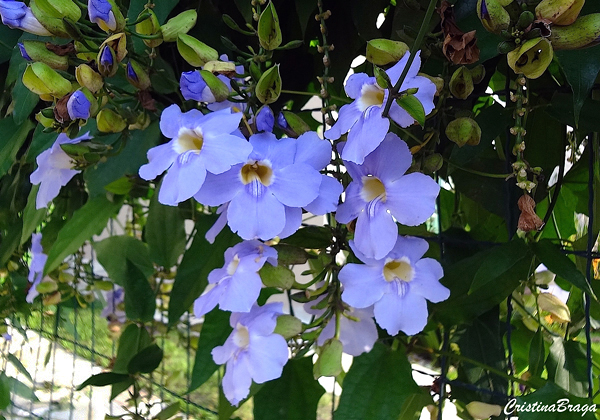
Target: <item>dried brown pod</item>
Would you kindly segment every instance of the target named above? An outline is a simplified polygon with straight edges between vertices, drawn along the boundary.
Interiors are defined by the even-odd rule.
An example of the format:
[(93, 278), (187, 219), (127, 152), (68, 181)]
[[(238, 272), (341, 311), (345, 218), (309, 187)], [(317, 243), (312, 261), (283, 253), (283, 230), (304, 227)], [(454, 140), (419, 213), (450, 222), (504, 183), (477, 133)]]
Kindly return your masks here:
[(539, 231), (543, 227), (544, 223), (542, 219), (535, 213), (535, 207), (536, 203), (532, 197), (526, 194), (523, 194), (518, 201), (518, 206), (521, 211), (521, 214), (518, 221), (518, 229), (525, 232), (533, 231), (534, 230)]

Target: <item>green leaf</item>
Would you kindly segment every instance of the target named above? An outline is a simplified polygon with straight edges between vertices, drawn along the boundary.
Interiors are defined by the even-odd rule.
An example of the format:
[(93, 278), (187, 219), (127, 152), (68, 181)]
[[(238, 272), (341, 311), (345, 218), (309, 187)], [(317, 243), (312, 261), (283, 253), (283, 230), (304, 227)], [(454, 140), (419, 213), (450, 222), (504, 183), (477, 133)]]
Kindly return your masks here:
[(3, 133), (3, 139), (0, 143), (0, 177), (5, 175), (13, 164), (17, 153), (25, 141), (29, 132), (30, 132), (35, 125), (29, 120), (21, 124), (17, 124), (11, 117), (0, 120), (0, 132)]
[(21, 76), (17, 80), (12, 92), (14, 107), (12, 113), (15, 124), (20, 125), (28, 119), (38, 103), (40, 99), (38, 95), (30, 91), (23, 83)]
[(254, 397), (254, 418), (264, 420), (315, 420), (318, 401), (325, 391), (321, 385), (312, 377), (312, 362), (310, 356), (298, 359), (292, 359), (285, 365), (281, 378), (265, 383), (262, 388)]
[(290, 236), (281, 240), (281, 243), (298, 246), (303, 248), (312, 249), (324, 249), (331, 245), (333, 240), (333, 234), (330, 228), (319, 226), (314, 226), (307, 226), (300, 229)]
[(22, 374), (31, 382), (33, 382), (33, 380), (30, 374), (21, 362), (14, 354), (10, 353), (9, 353), (7, 357), (7, 360), (14, 365), (15, 368)]
[(22, 234), (22, 222), (23, 221), (19, 220), (9, 226), (0, 243), (0, 266), (4, 266), (4, 265), (11, 257), (13, 253), (19, 245)]
[(224, 253), (227, 248), (239, 242), (239, 238), (226, 227), (216, 238), (215, 242), (211, 244), (205, 239), (205, 235), (216, 220), (215, 216), (201, 215), (197, 223), (197, 232), (190, 247), (185, 253), (176, 275), (169, 301), (169, 324), (174, 325), (185, 311), (191, 306), (195, 299), (199, 297), (208, 284), (208, 275), (210, 271), (224, 264)]
[(420, 389), (413, 379), (411, 366), (404, 353), (400, 351), (394, 351), (381, 344), (376, 344), (370, 352), (354, 358), (353, 364), (347, 373), (343, 383), (343, 390), (338, 407), (334, 415), (334, 420), (358, 420), (397, 419), (407, 398), (413, 394), (418, 393)]
[(424, 392), (420, 392), (409, 395), (405, 400), (400, 413), (397, 419), (408, 420), (418, 420), (420, 419), (423, 408), (434, 403), (430, 395)]
[(123, 286), (124, 288), (124, 301), (127, 318), (133, 320), (138, 320), (144, 322), (148, 322), (153, 320), (156, 307), (155, 295), (144, 273), (138, 269), (136, 265), (129, 260), (126, 260), (127, 272)]
[(159, 412), (154, 418), (156, 420), (167, 420), (172, 417), (176, 414), (179, 413), (180, 407), (180, 401), (177, 401)]
[(275, 102), (280, 96), (282, 86), (282, 82), (279, 70), (279, 63), (266, 71), (262, 74), (255, 88), (255, 93), (260, 102), (264, 104), (269, 104)]
[(128, 378), (128, 375), (111, 372), (104, 372), (90, 376), (86, 381), (85, 381), (75, 389), (79, 391), (88, 386), (103, 386), (112, 385), (123, 381)]
[(33, 185), (29, 194), (26, 207), (23, 211), (23, 225), (20, 242), (21, 245), (27, 241), (31, 235), (44, 219), (46, 215), (47, 210), (46, 208), (36, 209), (36, 201), (37, 193), (39, 189), (39, 185)]
[(131, 359), (143, 349), (151, 345), (151, 339), (146, 329), (142, 326), (134, 324), (130, 324), (121, 334), (119, 341), (116, 359), (113, 368), (113, 373), (128, 374), (128, 366)]
[(588, 392), (587, 359), (581, 343), (572, 341), (565, 341), (560, 337), (555, 337), (550, 349), (548, 357), (546, 361), (546, 367), (548, 371), (548, 379), (552, 381), (566, 391), (574, 395), (582, 398), (587, 397)]
[(127, 261), (133, 263), (143, 274), (146, 278), (150, 276), (154, 273), (154, 268), (149, 255), (148, 245), (133, 237), (123, 235), (121, 236), (113, 236), (93, 244), (98, 260), (106, 270), (110, 278), (116, 283), (122, 286), (125, 284), (127, 277)]
[(115, 201), (110, 201), (104, 196), (100, 196), (90, 200), (83, 206), (73, 214), (73, 216), (64, 226), (60, 231), (56, 240), (49, 252), (47, 261), (45, 266), (44, 273), (48, 273), (58, 267), (66, 257), (74, 253), (88, 240), (94, 235), (98, 234), (105, 228), (108, 221), (121, 207), (122, 203), (122, 199), (115, 199)]
[(549, 270), (578, 288), (590, 294), (596, 300), (598, 300), (585, 277), (577, 268), (575, 264), (564, 254), (560, 250), (560, 249), (549, 240), (541, 240), (541, 241), (531, 243), (531, 248), (537, 257)]
[(163, 350), (156, 344), (152, 344), (139, 352), (128, 362), (128, 371), (130, 374), (143, 373), (150, 373), (159, 367), (164, 355)]
[(295, 281), (295, 276), (293, 272), (289, 268), (282, 266), (273, 266), (267, 263), (260, 269), (259, 274), (261, 278), (264, 285), (268, 287), (279, 287), (285, 289), (291, 289)]
[(287, 266), (292, 265), (297, 265), (306, 263), (310, 255), (303, 249), (299, 247), (289, 245), (280, 243), (271, 247), (277, 251), (277, 260), (279, 265)]
[(223, 345), (232, 330), (229, 324), (230, 313), (222, 311), (218, 309), (215, 309), (206, 315), (201, 331), (192, 372), (190, 387), (188, 392), (195, 390), (207, 381), (218, 368), (213, 359), (211, 353), (214, 347)]
[(544, 365), (546, 358), (545, 348), (544, 341), (543, 331), (540, 327), (533, 337), (530, 343), (529, 348), (529, 372), (534, 376), (541, 376), (544, 369)]
[(145, 239), (149, 246), (150, 250), (150, 255), (154, 262), (163, 267), (170, 268), (176, 264), (179, 257), (185, 249), (186, 241), (184, 222), (178, 207), (174, 206), (167, 206), (158, 202), (158, 194), (155, 194), (150, 204), (148, 216), (145, 231)]
[(396, 103), (402, 108), (422, 126), (424, 126), (426, 117), (425, 111), (423, 106), (421, 102), (412, 94), (406, 94), (397, 99)]
[(10, 385), (8, 379), (4, 371), (0, 375), (0, 410), (6, 409), (11, 402), (10, 397)]
[[(548, 382), (544, 387), (528, 395), (517, 397), (516, 404), (522, 405), (527, 404), (531, 407), (535, 404), (539, 406), (547, 407), (547, 410), (521, 410), (518, 416), (519, 420), (572, 420), (576, 419), (589, 420), (595, 420), (594, 412), (589, 410), (585, 413), (582, 411), (582, 407), (591, 408), (589, 400), (577, 397), (564, 391), (552, 382)], [(564, 408), (560, 408), (559, 400), (566, 399), (573, 408), (577, 407), (580, 411), (576, 412), (569, 411), (568, 406), (564, 404)], [(511, 413), (515, 404), (514, 400), (510, 400), (507, 406), (508, 413)]]
[(282, 41), (282, 36), (278, 16), (272, 1), (270, 1), (267, 7), (264, 9), (259, 18), (257, 31), (260, 45), (267, 50), (272, 50), (278, 47)]
[(21, 30), (16, 29), (12, 29), (5, 25), (0, 25), (0, 64), (5, 62), (10, 59), (13, 52), (14, 47), (23, 33)]
[(22, 398), (28, 400), (35, 402), (40, 402), (34, 391), (31, 387), (17, 379), (13, 377), (8, 377), (10, 389), (13, 394)]

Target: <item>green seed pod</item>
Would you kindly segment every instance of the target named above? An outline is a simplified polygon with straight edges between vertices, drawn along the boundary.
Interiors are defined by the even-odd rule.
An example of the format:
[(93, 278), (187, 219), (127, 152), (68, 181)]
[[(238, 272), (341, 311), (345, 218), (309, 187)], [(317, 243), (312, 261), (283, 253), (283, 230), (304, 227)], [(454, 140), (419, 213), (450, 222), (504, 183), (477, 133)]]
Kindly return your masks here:
[(69, 66), (67, 56), (60, 56), (51, 51), (46, 47), (46, 43), (42, 41), (25, 40), (18, 46), (21, 48), (21, 52), (24, 57), (30, 59), (30, 61), (42, 62), (54, 69), (61, 70), (67, 70)]
[(481, 82), (485, 76), (486, 72), (485, 73), (485, 68), (483, 65), (479, 65), (469, 70), (470, 71), (472, 78), (474, 84), (477, 84)]
[(256, 86), (255, 94), (261, 103), (265, 104), (269, 104), (274, 102), (278, 99), (281, 92), (281, 87), (282, 83), (279, 71), (279, 65), (272, 67), (262, 74), (262, 75)]
[(170, 19), (163, 25), (160, 28), (165, 42), (175, 42), (180, 34), (187, 34), (195, 25), (197, 21), (197, 14), (196, 10), (187, 10)]
[(58, 99), (70, 93), (72, 87), (70, 82), (49, 66), (41, 62), (38, 62), (28, 65), (23, 75), (23, 83), (29, 90), (38, 95), (44, 100), (50, 101), (54, 98)]
[[(157, 17), (155, 13), (152, 9), (145, 9), (139, 14), (138, 19), (143, 15), (147, 15), (148, 17), (135, 25), (135, 29), (138, 34), (149, 36), (153, 36), (161, 34), (161, 27)], [(159, 37), (155, 39), (143, 39), (144, 44), (150, 48), (154, 48), (159, 46), (163, 41), (163, 37)]]
[(585, 2), (585, 0), (542, 0), (535, 8), (536, 15), (538, 19), (555, 25), (566, 26), (572, 24), (578, 17)]
[(291, 315), (280, 315), (277, 319), (277, 323), (275, 328), (274, 333), (281, 335), (287, 340), (301, 333), (302, 331), (302, 322), (297, 318)]
[(498, 0), (478, 0), (477, 5), (477, 14), (485, 29), (493, 33), (499, 34), (504, 30), (508, 29), (511, 19), (509, 14)]
[(548, 39), (552, 44), (553, 49), (558, 50), (569, 49), (578, 49), (596, 45), (600, 42), (600, 13), (593, 13), (579, 18), (572, 24), (566, 27), (554, 26), (551, 34)]
[(400, 41), (394, 41), (386, 39), (374, 39), (367, 42), (366, 53), (366, 59), (375, 65), (382, 66), (399, 61), (409, 49), (408, 45)]
[(506, 54), (518, 47), (517, 46), (517, 44), (513, 41), (503, 41), (499, 43), (497, 48), (499, 53), (502, 54)]
[(453, 96), (459, 99), (465, 99), (472, 93), (474, 89), (474, 85), (470, 70), (464, 66), (462, 66), (455, 71), (451, 78), (449, 85), (449, 89)]
[(108, 108), (104, 108), (98, 113), (97, 118), (97, 127), (100, 132), (111, 133), (118, 133), (123, 131), (127, 126), (127, 122), (118, 114), (114, 111)]
[(102, 76), (86, 64), (82, 64), (75, 68), (75, 76), (77, 81), (81, 86), (85, 87), (94, 93), (98, 92), (103, 86), (103, 80)]
[(455, 143), (460, 147), (462, 147), (466, 144), (475, 146), (475, 145), (479, 144), (481, 137), (481, 130), (477, 122), (470, 118), (466, 117), (458, 118), (450, 122), (447, 126), (445, 132), (448, 139)]
[(323, 346), (321, 346), (318, 352), (319, 353), (319, 357), (313, 368), (313, 376), (317, 379), (323, 376), (338, 376), (342, 371), (341, 361), (343, 348), (342, 344), (338, 339), (332, 338), (325, 342)]
[(267, 50), (273, 50), (279, 46), (282, 42), (282, 36), (279, 23), (279, 19), (274, 6), (272, 2), (269, 2), (269, 5), (264, 9), (259, 18), (257, 32), (260, 45)]
[(189, 64), (195, 67), (201, 67), (205, 65), (206, 62), (218, 60), (219, 56), (218, 52), (214, 49), (193, 37), (186, 34), (179, 34), (177, 42), (177, 47), (180, 54)]

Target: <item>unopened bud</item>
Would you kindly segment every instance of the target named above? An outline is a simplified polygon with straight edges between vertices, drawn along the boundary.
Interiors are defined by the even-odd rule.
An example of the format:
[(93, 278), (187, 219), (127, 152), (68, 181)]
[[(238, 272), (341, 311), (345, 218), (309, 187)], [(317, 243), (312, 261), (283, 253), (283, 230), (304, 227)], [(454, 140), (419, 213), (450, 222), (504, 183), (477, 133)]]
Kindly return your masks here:
[(465, 117), (461, 117), (450, 122), (447, 126), (445, 132), (448, 138), (460, 147), (464, 146), (466, 144), (473, 146), (479, 144), (481, 137), (481, 130), (477, 122), (470, 118)]
[(464, 66), (462, 66), (454, 72), (449, 83), (449, 89), (453, 96), (459, 99), (465, 99), (473, 92), (474, 88), (473, 80), (469, 69)]
[(98, 92), (103, 86), (103, 79), (101, 75), (93, 70), (91, 67), (86, 64), (82, 64), (75, 68), (75, 76), (77, 81), (81, 86), (85, 87), (93, 93)]
[(44, 100), (50, 101), (54, 98), (60, 98), (71, 92), (71, 83), (54, 70), (47, 65), (41, 62), (36, 62), (27, 66), (22, 80), (24, 84), (29, 90), (38, 95)]
[(180, 54), (189, 64), (195, 67), (203, 67), (207, 62), (218, 60), (219, 56), (217, 51), (193, 37), (186, 34), (179, 34), (177, 41), (177, 47)]
[(375, 65), (382, 66), (399, 61), (409, 49), (408, 45), (400, 41), (394, 41), (387, 39), (374, 39), (367, 42), (366, 55), (366, 59)]
[(525, 42), (518, 48), (508, 53), (507, 60), (510, 67), (518, 74), (523, 74), (526, 78), (533, 79), (540, 77), (548, 67), (552, 61), (553, 57), (553, 51), (551, 43), (545, 38), (536, 38)]
[[(142, 35), (151, 36), (157, 36), (161, 33), (161, 29), (160, 24), (157, 17), (155, 13), (152, 9), (145, 9), (139, 14), (138, 19), (143, 15), (149, 16), (147, 18), (137, 23), (135, 27), (136, 32)], [(159, 46), (163, 41), (163, 37), (158, 37), (154, 39), (143, 39), (144, 44), (150, 48), (154, 48)]]
[(126, 121), (118, 114), (114, 111), (108, 108), (104, 108), (98, 113), (97, 118), (97, 126), (99, 131), (107, 133), (115, 133), (122, 132), (127, 126)]
[(53, 69), (62, 70), (67, 70), (69, 66), (67, 56), (60, 56), (51, 51), (46, 47), (46, 43), (42, 41), (24, 40), (23, 42), (18, 44), (21, 54), (27, 61), (43, 62)]
[(126, 67), (126, 77), (130, 84), (141, 90), (147, 89), (151, 86), (151, 82), (149, 76), (147, 72), (137, 61), (129, 60)]

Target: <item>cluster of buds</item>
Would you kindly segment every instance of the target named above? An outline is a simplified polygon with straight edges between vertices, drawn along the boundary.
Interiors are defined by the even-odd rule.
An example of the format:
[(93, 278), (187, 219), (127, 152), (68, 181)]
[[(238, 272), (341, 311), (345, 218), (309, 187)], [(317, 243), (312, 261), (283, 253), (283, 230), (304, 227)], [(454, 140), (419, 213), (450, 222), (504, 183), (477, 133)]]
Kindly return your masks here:
[[(22, 79), (24, 85), (44, 101), (52, 102), (51, 106), (37, 114), (36, 118), (46, 129), (73, 133), (90, 118), (97, 118), (97, 126), (100, 131), (114, 132), (146, 126), (149, 120), (145, 111), (127, 111), (112, 102), (120, 92), (109, 79), (120, 73), (138, 92), (138, 98), (145, 109), (154, 110), (153, 101), (148, 90), (151, 88), (150, 65), (156, 55), (154, 48), (164, 42), (176, 42), (191, 46), (189, 55), (198, 55), (196, 45), (188, 39), (180, 40), (196, 23), (198, 13), (194, 10), (184, 11), (161, 25), (152, 9), (145, 8), (130, 26), (114, 0), (88, 0), (87, 7), (89, 22), (96, 24), (101, 31), (80, 22), (82, 10), (74, 0), (31, 0), (28, 5), (19, 1), (0, 1), (0, 14), (5, 25), (38, 35), (68, 38), (74, 41), (62, 45), (36, 40), (26, 40), (18, 45), (22, 56), (28, 63)], [(148, 55), (150, 60), (128, 58), (127, 46), (131, 35), (142, 38), (146, 46), (153, 49)], [(215, 50), (213, 54), (208, 54), (206, 61), (219, 59)], [(74, 68), (74, 74), (68, 75), (70, 68)], [(96, 39), (104, 39), (103, 43), (97, 43)]]
[(483, 65), (479, 65), (471, 69), (464, 66), (459, 67), (453, 74), (449, 83), (449, 90), (454, 97), (460, 99), (466, 99), (474, 91), (474, 85), (480, 83), (485, 76), (485, 69)]
[(535, 8), (530, 10), (529, 6), (525, 3), (509, 0), (478, 0), (477, 13), (483, 25), (488, 31), (502, 36), (504, 40), (498, 46), (499, 53), (507, 54), (508, 65), (518, 74), (523, 74), (526, 78), (534, 79), (540, 77), (545, 71), (553, 59), (553, 51), (564, 49), (579, 49), (595, 45), (599, 42), (600, 32), (600, 13), (578, 17), (586, 0), (542, 0)]
[[(541, 174), (542, 169), (538, 167), (531, 168), (525, 161), (519, 160), (512, 164), (515, 178), (516, 176), (517, 186), (530, 194), (532, 191), (537, 185), (535, 178)], [(529, 180), (529, 174), (533, 175), (534, 179), (533, 181)]]

